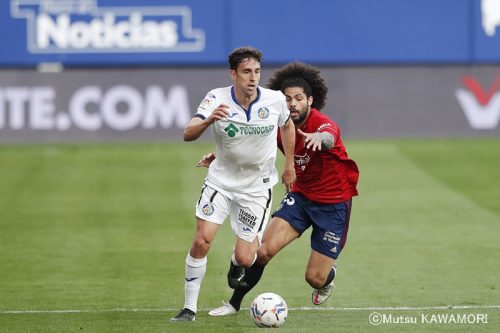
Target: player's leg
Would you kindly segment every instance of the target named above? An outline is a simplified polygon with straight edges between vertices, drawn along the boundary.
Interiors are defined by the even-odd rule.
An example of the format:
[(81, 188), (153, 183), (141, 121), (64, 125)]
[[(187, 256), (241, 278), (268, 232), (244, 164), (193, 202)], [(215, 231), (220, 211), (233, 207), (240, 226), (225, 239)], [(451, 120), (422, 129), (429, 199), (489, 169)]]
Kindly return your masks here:
[(275, 216), (272, 219), (268, 227), (265, 231), (262, 240), (262, 244), (257, 253), (257, 257), (256, 264), (260, 266), (266, 266), (276, 254), (282, 250), (288, 244), (299, 237), (300, 233), (287, 221), (281, 217)]
[(185, 269), (185, 301), (184, 306), (177, 316), (171, 318), (171, 321), (191, 321), (195, 320), (195, 314), (197, 310), (197, 301), (202, 282), (206, 271), (207, 259), (207, 254), (218, 229), (220, 225), (215, 223), (196, 218), (197, 222), (197, 227), (190, 250), (187, 255)]
[(256, 259), (261, 237), (264, 229), (265, 230), (270, 213), (270, 208), (272, 201), (272, 189), (249, 194), (235, 194), (234, 199), (231, 204), (231, 224), (233, 231), (237, 237), (235, 248), (231, 258), (230, 267), (227, 277), (229, 286), (234, 289), (239, 284), (245, 273), (245, 268), (252, 266)]
[[(245, 275), (245, 268), (247, 268), (253, 264), (257, 256), (256, 252), (259, 246), (259, 242), (256, 237), (252, 243), (238, 238), (233, 255), (231, 259), (229, 272), (227, 273), (228, 284), (231, 288), (235, 289)], [(224, 302), (221, 307), (209, 311), (209, 316), (224, 316), (237, 313), (240, 308), (236, 309), (229, 303)]]
[(351, 206), (351, 200), (331, 205), (320, 204), (309, 206), (309, 213), (313, 221), (313, 230), (311, 234), (311, 245), (312, 249), (306, 270), (305, 276), (306, 280), (314, 289), (312, 295), (312, 300), (313, 304), (318, 305), (326, 301), (331, 294), (335, 285), (334, 280), (337, 270), (336, 264), (337, 259), (345, 245), (348, 231)]
[(245, 274), (245, 269), (251, 266), (255, 261), (257, 257), (256, 253), (259, 247), (259, 242), (257, 238), (256, 238), (251, 242), (238, 238), (237, 239), (235, 248), (231, 258), (229, 272), (228, 270), (227, 278), (229, 287), (233, 289), (236, 287), (243, 278)]
[(256, 262), (250, 267), (246, 269), (245, 274), (243, 278), (235, 289), (229, 302), (220, 307), (210, 311), (208, 315), (215, 316), (224, 316), (236, 313), (240, 309), (242, 300), (247, 293), (255, 287), (261, 278), (265, 267), (270, 260), (282, 249), (300, 235), (288, 222), (278, 217), (274, 217), (264, 233), (261, 246), (258, 251)]
[(305, 275), (305, 278), (309, 285), (314, 289), (312, 295), (312, 302), (317, 305), (322, 304), (331, 294), (334, 287), (334, 280), (336, 273), (336, 259), (331, 258), (320, 253), (312, 249), (308, 262)]
[(300, 236), (300, 233), (285, 220), (279, 217), (274, 217), (269, 226), (264, 233), (262, 244), (258, 251), (256, 262), (251, 267), (247, 269), (246, 273), (239, 286), (234, 292), (230, 302), (236, 309), (239, 309), (243, 298), (247, 293), (257, 285), (261, 278), (265, 267), (275, 255), (291, 242)]
[[(228, 284), (231, 288), (235, 288), (243, 278), (245, 274), (245, 268), (252, 266), (257, 256), (256, 252), (259, 247), (261, 238), (270, 214), (270, 208), (272, 200), (272, 189), (249, 194), (235, 194), (231, 203), (231, 226), (237, 238), (234, 252), (231, 258), (230, 267), (229, 271), (227, 275)], [(229, 303), (225, 303), (224, 305), (209, 312), (210, 316), (223, 316), (233, 314), (237, 312), (239, 308), (235, 309)]]
[(218, 230), (227, 215), (229, 207), (229, 201), (228, 197), (209, 187), (205, 186), (202, 191), (201, 196), (197, 203), (196, 210), (196, 230), (190, 250), (187, 254), (185, 268), (185, 299), (184, 308), (170, 321), (194, 321), (197, 308), (197, 302), (202, 282), (206, 271), (207, 261), (207, 254)]
[(288, 192), (277, 209), (272, 215), (272, 220), (264, 233), (261, 246), (258, 251), (258, 257), (256, 263), (262, 266), (267, 265), (272, 258), (288, 244), (300, 236), (304, 231), (310, 227), (311, 223), (304, 208), (306, 199), (300, 194)]
[(209, 314), (215, 316), (220, 316), (235, 313), (240, 309), (243, 298), (259, 281), (267, 264), (278, 252), (295, 239), (299, 237), (310, 225), (302, 207), (299, 203), (304, 199), (298, 194), (288, 193), (282, 202), (277, 211), (273, 214), (273, 218), (263, 235), (262, 244), (258, 251), (257, 260), (250, 268), (246, 269), (246, 273), (240, 284), (235, 289), (229, 303), (220, 308), (212, 310)]

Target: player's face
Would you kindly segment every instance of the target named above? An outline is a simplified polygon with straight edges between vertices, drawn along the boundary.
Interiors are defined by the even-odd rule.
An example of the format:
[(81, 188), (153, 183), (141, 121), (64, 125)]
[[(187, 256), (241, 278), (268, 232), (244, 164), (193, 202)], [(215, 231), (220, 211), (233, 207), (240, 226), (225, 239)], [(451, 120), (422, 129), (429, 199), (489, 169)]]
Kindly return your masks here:
[(256, 94), (258, 83), (259, 85), (260, 75), (261, 69), (260, 62), (253, 58), (246, 58), (239, 64), (236, 70), (230, 70), (231, 77), (234, 82), (234, 87), (247, 96), (252, 96)]
[(302, 124), (309, 114), (310, 110), (313, 100), (312, 96), (307, 97), (302, 87), (289, 87), (284, 90), (284, 94), (286, 97), (286, 99), (291, 118), (294, 124)]

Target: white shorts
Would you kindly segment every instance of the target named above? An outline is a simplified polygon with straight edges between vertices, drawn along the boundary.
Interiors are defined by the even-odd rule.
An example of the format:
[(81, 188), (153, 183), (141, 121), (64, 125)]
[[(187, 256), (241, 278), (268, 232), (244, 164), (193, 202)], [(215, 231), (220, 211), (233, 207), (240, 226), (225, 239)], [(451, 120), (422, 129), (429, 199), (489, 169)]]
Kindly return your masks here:
[(247, 194), (225, 191), (220, 189), (216, 189), (205, 183), (202, 188), (200, 197), (196, 204), (196, 216), (201, 219), (222, 225), (228, 214), (230, 217), (231, 227), (235, 235), (239, 238), (252, 243), (257, 236), (260, 243), (269, 218), (272, 200), (272, 189)]

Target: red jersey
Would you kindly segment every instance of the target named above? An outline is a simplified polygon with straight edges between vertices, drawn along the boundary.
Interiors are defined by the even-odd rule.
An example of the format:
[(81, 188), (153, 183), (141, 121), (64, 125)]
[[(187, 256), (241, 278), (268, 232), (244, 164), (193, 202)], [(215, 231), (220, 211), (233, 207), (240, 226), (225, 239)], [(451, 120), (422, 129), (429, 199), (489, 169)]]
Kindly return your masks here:
[[(313, 151), (304, 147), (304, 137), (297, 133), (296, 136), (296, 143), (294, 155), (295, 169), (297, 178), (291, 191), (300, 193), (310, 200), (320, 203), (338, 203), (348, 200), (358, 194), (356, 187), (359, 175), (359, 171), (355, 162), (349, 158), (342, 141), (339, 128), (336, 123), (331, 120), (325, 115), (316, 109), (312, 108), (309, 116), (306, 121), (300, 128), (304, 133), (327, 132), (333, 135), (334, 139), (334, 147), (327, 151)], [(278, 132), (278, 146), (283, 153), (280, 131)]]

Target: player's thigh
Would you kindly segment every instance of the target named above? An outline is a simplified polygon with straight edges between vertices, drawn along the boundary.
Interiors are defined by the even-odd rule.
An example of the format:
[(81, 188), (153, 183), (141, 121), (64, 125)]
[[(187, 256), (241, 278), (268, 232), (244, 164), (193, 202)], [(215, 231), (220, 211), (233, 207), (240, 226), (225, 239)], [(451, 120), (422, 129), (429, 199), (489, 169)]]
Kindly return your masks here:
[(196, 230), (195, 237), (203, 239), (206, 242), (210, 243), (213, 241), (220, 226), (220, 224), (214, 223), (210, 221), (204, 220), (197, 217), (196, 220)]
[(311, 234), (311, 248), (317, 252), (333, 259), (337, 259), (343, 249), (345, 244), (349, 226), (350, 210), (350, 200), (345, 202), (334, 204), (317, 204), (309, 208), (309, 214), (311, 217), (313, 225), (313, 230)]
[(300, 236), (300, 233), (292, 226), (287, 221), (280, 217), (273, 217), (267, 228), (264, 233), (261, 246), (258, 252), (258, 261), (262, 264), (266, 264), (273, 257), (282, 249), (291, 242)]
[(304, 208), (306, 203), (306, 199), (301, 194), (289, 192), (282, 201), (277, 210), (272, 214), (273, 218), (264, 233), (262, 245), (259, 251), (259, 262), (266, 263), (284, 247), (292, 241), (300, 236), (304, 231), (310, 227), (311, 222)]
[(225, 192), (224, 194), (209, 186), (204, 184), (199, 198), (196, 204), (195, 211), (197, 227), (191, 250), (191, 254), (196, 258), (200, 256), (204, 256), (208, 250), (221, 224), (222, 224), (229, 213), (231, 199)]

